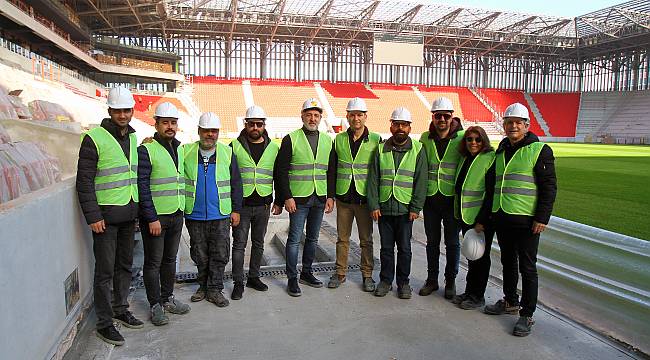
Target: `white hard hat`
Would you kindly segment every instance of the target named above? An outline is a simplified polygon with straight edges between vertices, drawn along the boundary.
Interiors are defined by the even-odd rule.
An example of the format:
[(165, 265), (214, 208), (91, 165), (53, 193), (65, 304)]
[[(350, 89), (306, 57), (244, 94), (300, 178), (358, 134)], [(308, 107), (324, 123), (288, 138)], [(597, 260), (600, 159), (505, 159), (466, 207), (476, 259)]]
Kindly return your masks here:
[(348, 102), (346, 109), (346, 111), (350, 112), (351, 111), (355, 111), (368, 112), (366, 104), (364, 100), (358, 97), (355, 97)]
[(260, 106), (254, 105), (247, 109), (245, 116), (245, 119), (266, 119), (266, 115), (264, 111)]
[(110, 89), (108, 96), (107, 103), (108, 107), (114, 109), (131, 109), (135, 106), (135, 101), (132, 94), (128, 89), (124, 87), (118, 86)]
[(404, 107), (397, 107), (391, 114), (390, 120), (401, 121), (409, 122), (410, 123), (412, 122), (411, 115), (410, 111)]
[(179, 117), (178, 109), (171, 103), (169, 102), (163, 102), (156, 107), (154, 115), (154, 118), (160, 117), (169, 118), (173, 118), (178, 119)]
[(302, 110), (303, 111), (311, 109), (317, 109), (321, 112), (323, 111), (322, 106), (318, 99), (314, 98), (309, 98), (303, 103)]
[(503, 118), (515, 117), (524, 119), (528, 122), (530, 118), (529, 119), (529, 114), (528, 110), (523, 104), (519, 103), (513, 103), (506, 108)]
[(218, 116), (211, 112), (206, 112), (201, 115), (199, 119), (198, 127), (200, 128), (207, 129), (220, 129), (221, 127), (221, 122)]
[(452, 102), (449, 98), (445, 97), (440, 97), (436, 99), (435, 99), (432, 105), (431, 112), (444, 111), (449, 111), (453, 113), (454, 111), (453, 103)]
[(485, 251), (485, 233), (483, 232), (479, 233), (474, 230), (476, 229), (471, 229), (466, 232), (463, 238), (461, 249), (461, 253), (469, 260), (474, 261), (480, 259), (483, 255)]

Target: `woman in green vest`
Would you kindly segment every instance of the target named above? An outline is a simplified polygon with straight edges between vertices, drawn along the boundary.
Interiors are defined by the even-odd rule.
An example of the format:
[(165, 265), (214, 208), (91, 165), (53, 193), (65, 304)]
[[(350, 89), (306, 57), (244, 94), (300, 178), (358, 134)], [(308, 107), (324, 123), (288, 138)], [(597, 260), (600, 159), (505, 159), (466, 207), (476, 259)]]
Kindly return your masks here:
[(473, 261), (469, 260), (465, 291), (463, 294), (454, 296), (451, 302), (466, 310), (475, 309), (485, 304), (484, 294), (487, 284), (491, 264), (490, 257), (490, 247), (495, 233), (490, 218), (494, 186), (486, 187), (486, 183), (493, 184), (494, 171), (490, 171), (495, 159), (495, 152), (484, 129), (479, 126), (472, 126), (466, 130), (459, 145), (459, 151), (462, 156), (456, 173), (454, 206), (455, 216), (460, 222), (463, 235), (471, 229), (485, 234), (485, 251), (482, 257)]

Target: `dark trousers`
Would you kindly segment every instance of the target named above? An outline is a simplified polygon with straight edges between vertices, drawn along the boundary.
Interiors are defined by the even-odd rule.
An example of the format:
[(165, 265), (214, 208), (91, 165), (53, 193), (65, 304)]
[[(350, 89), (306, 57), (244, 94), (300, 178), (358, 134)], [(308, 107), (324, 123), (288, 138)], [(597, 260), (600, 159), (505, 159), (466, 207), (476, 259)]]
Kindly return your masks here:
[(94, 282), (93, 288), (95, 308), (97, 316), (97, 330), (113, 325), (113, 316), (119, 316), (128, 311), (129, 304), (127, 300), (131, 281), (133, 256), (135, 221), (114, 224), (107, 224), (104, 233), (93, 233), (93, 250), (95, 259)]
[[(381, 265), (380, 276), (380, 281), (391, 284), (395, 276), (398, 287), (409, 283), (409, 278), (411, 267), (411, 257), (412, 259), (411, 246), (412, 228), (413, 222), (409, 220), (409, 214), (394, 216), (380, 216), (378, 223), (381, 247), (380, 252), (380, 261)], [(395, 269), (395, 256), (394, 251), (395, 245), (397, 248), (397, 266)]]
[[(484, 298), (485, 291), (487, 286), (491, 264), (490, 252), (494, 234), (494, 230), (492, 226), (483, 225), (485, 226), (485, 251), (482, 257), (474, 261), (468, 260), (468, 271), (466, 277), (466, 284), (465, 293), (469, 294), (479, 299)], [(461, 223), (461, 226), (463, 235), (475, 226)]]
[(448, 197), (437, 194), (436, 196), (428, 198), (423, 209), (424, 224), (427, 240), (426, 249), (428, 273), (428, 278), (437, 278), (439, 273), (439, 268), (440, 246), (442, 232), (441, 227), (441, 222), (444, 226), (444, 241), (446, 252), (446, 264), (444, 274), (445, 278), (455, 278), (458, 273), (460, 256), (459, 229), (459, 222), (454, 216), (454, 210), (453, 197)]
[(315, 251), (319, 236), (320, 229), (324, 212), (325, 202), (320, 201), (316, 196), (311, 196), (305, 204), (297, 204), (297, 210), (290, 217), (289, 232), (285, 250), (286, 256), (286, 270), (288, 279), (293, 279), (297, 278), (297, 262), (300, 244), (303, 231), (306, 227), (302, 259), (302, 272), (311, 273), (312, 269), (312, 264), (315, 257)]
[(230, 250), (230, 218), (219, 220), (214, 220), (200, 221), (187, 219), (186, 224), (190, 237), (190, 256), (197, 266), (197, 281), (201, 287), (210, 292), (220, 291), (224, 288), (223, 284), (224, 270), (229, 260)]
[[(501, 261), (503, 268), (503, 287), (505, 298), (510, 304), (521, 304), (520, 316), (532, 316), (536, 308), (538, 292), (538, 277), (536, 265), (540, 234), (533, 234), (530, 228), (516, 228), (498, 225), (496, 229), (497, 237), (501, 253)], [(522, 293), (521, 302), (518, 301), (517, 287), (518, 279), (518, 272), (521, 272), (522, 282)]]
[(264, 241), (270, 214), (270, 209), (269, 205), (262, 205), (260, 206), (244, 206), (240, 213), (240, 222), (238, 226), (233, 229), (232, 260), (232, 273), (234, 282), (243, 282), (244, 276), (244, 255), (248, 237), (250, 230), (251, 242), (251, 252), (250, 256), (248, 278), (259, 278), (260, 274), (259, 272), (264, 250)]
[(162, 228), (160, 236), (151, 236), (148, 230), (148, 223), (141, 220), (141, 231), (143, 239), (144, 257), (143, 275), (147, 298), (151, 307), (152, 305), (165, 303), (173, 294), (176, 271), (176, 260), (183, 224), (183, 214), (179, 212), (176, 214), (158, 216)]

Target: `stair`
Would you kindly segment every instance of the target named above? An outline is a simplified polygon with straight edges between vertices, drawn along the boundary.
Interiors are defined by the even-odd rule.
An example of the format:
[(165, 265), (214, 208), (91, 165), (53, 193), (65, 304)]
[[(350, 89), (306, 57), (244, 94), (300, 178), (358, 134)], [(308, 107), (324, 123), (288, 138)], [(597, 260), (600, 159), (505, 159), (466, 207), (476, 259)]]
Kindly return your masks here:
[(544, 132), (545, 137), (546, 136), (552, 136), (549, 128), (534, 100), (530, 94), (525, 92), (524, 91), (524, 96), (526, 100), (538, 123)]

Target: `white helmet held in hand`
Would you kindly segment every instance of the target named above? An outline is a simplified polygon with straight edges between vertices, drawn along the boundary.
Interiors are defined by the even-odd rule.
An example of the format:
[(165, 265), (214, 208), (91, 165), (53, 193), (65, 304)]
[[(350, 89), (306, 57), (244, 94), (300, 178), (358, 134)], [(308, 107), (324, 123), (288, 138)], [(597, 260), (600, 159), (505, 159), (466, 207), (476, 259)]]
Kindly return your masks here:
[(444, 111), (454, 112), (454, 109), (452, 101), (449, 98), (445, 97), (440, 97), (436, 99), (435, 99), (432, 105), (431, 112)]
[(218, 116), (211, 112), (206, 112), (201, 115), (199, 119), (198, 127), (204, 129), (220, 129), (221, 127), (221, 122)]
[(171, 103), (169, 102), (163, 102), (156, 107), (154, 115), (154, 118), (162, 117), (165, 118), (173, 118), (178, 119), (179, 117), (178, 109)]
[(480, 259), (483, 255), (485, 251), (485, 232), (478, 233), (475, 229), (469, 229), (463, 237), (461, 248), (461, 253), (469, 260), (474, 261)]
[(108, 96), (107, 103), (108, 107), (114, 109), (131, 109), (135, 106), (135, 101), (132, 94), (129, 89), (119, 86), (110, 89)]

